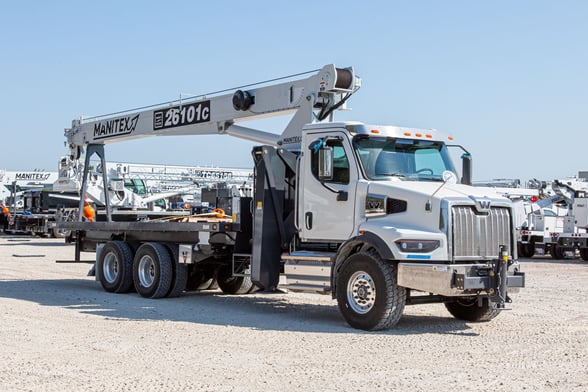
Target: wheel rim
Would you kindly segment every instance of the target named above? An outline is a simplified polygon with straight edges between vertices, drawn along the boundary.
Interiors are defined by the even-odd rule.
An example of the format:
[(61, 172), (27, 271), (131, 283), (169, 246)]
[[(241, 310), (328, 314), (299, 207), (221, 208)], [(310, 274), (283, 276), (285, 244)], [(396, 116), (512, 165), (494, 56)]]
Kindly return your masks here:
[(146, 287), (150, 287), (153, 283), (155, 278), (155, 264), (153, 260), (150, 256), (146, 255), (140, 259), (138, 270), (138, 274), (139, 280), (142, 286)]
[(119, 264), (116, 255), (110, 252), (104, 257), (103, 269), (103, 273), (105, 280), (109, 283), (114, 283), (118, 276), (118, 266)]
[(361, 314), (367, 313), (374, 307), (376, 296), (376, 291), (375, 284), (371, 276), (367, 273), (363, 271), (356, 271), (351, 277), (348, 282), (347, 289), (347, 299), (350, 306), (356, 313)]

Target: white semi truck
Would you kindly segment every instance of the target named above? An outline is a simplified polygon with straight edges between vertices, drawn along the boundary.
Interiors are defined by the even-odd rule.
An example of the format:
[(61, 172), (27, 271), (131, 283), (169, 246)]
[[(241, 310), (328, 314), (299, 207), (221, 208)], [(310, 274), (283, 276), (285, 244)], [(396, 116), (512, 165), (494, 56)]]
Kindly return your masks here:
[[(397, 323), (407, 304), (443, 303), (454, 317), (471, 321), (487, 321), (498, 315), (511, 300), (509, 294), (524, 286), (524, 275), (517, 262), (514, 220), (510, 200), (471, 186), (471, 157), (464, 152), (461, 184), (447, 151), (454, 139), (440, 131), (391, 126), (369, 125), (357, 122), (333, 122), (333, 111), (345, 107), (347, 99), (360, 87), (361, 80), (352, 69), (326, 65), (308, 77), (202, 99), (184, 100), (160, 107), (85, 121), (75, 120), (65, 134), (74, 160), (85, 154), (86, 163), (96, 153), (104, 163), (104, 144), (149, 136), (214, 134), (241, 137), (262, 144), (252, 149), (255, 176), (253, 197), (231, 197), (228, 215), (196, 216), (181, 222), (152, 221), (116, 222), (108, 214), (104, 222), (82, 222), (64, 223), (65, 227), (76, 232), (76, 261), (80, 261), (80, 251), (96, 251), (96, 277), (106, 291), (121, 293), (134, 289), (145, 298), (172, 297), (214, 278), (224, 293), (239, 294), (253, 290), (274, 291), (279, 287), (294, 291), (330, 293), (337, 302), (344, 319), (353, 327), (368, 330), (388, 329)], [(238, 122), (282, 114), (294, 114), (281, 135), (244, 127)]]

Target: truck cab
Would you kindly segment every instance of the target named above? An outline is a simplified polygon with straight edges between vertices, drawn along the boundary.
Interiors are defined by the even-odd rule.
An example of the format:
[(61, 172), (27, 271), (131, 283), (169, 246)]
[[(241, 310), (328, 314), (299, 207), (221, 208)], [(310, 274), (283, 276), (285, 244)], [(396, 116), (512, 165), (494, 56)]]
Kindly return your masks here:
[[(375, 281), (392, 279), (395, 286), (407, 291), (396, 295), (402, 305), (421, 300), (411, 294), (426, 293), (428, 301), (446, 302), (449, 310), (462, 317), (472, 303), (481, 302), (474, 315), (468, 314), (475, 321), (493, 318), (509, 299), (506, 293), (506, 285), (512, 293), (525, 284), (516, 261), (515, 229), (511, 201), (494, 193), (469, 186), (469, 154), (464, 154), (464, 184), (458, 183), (457, 172), (448, 152), (448, 144), (453, 138), (438, 131), (390, 126), (375, 126), (354, 122), (309, 125), (304, 128), (298, 166), (300, 184), (298, 188), (296, 214), (300, 249), (309, 244), (324, 244), (326, 249), (336, 249), (329, 258), (330, 275), (320, 274), (316, 261), (330, 253), (309, 253), (307, 258), (287, 256), (285, 271), (290, 288), (306, 291), (329, 291), (338, 299), (342, 313), (350, 324), (365, 329), (395, 321), (381, 320), (366, 323), (365, 317), (360, 320), (356, 317), (378, 306), (376, 300), (365, 293), (377, 293)], [(504, 287), (500, 288), (494, 280), (496, 259), (502, 259), (514, 272), (507, 279), (504, 271)], [(366, 271), (381, 262), (391, 265), (393, 271)], [(482, 292), (491, 294), (483, 302)], [(497, 309), (491, 298), (500, 303)], [(497, 298), (499, 289), (503, 298)]]
[[(514, 249), (510, 234), (514, 226), (509, 200), (492, 193), (458, 183), (456, 170), (449, 156), (447, 143), (453, 139), (437, 131), (388, 126), (370, 126), (359, 123), (340, 123), (328, 125), (319, 124), (306, 127), (302, 145), (310, 147), (302, 151), (298, 217), (300, 236), (303, 241), (343, 241), (362, 234), (371, 233), (387, 244), (388, 254), (399, 260), (422, 260), (455, 261), (466, 258), (480, 260), (498, 257), (499, 244)], [(450, 232), (450, 223), (469, 223), (458, 231)]]

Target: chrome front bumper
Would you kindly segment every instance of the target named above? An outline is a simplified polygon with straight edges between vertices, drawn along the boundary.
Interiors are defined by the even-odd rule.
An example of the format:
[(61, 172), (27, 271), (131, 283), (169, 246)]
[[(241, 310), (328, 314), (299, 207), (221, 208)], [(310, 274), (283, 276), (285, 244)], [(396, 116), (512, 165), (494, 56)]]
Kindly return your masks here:
[[(450, 296), (470, 296), (485, 293), (491, 296), (494, 292), (495, 282), (493, 273), (496, 261), (483, 264), (446, 264), (398, 263), (398, 285), (403, 287), (439, 295)], [(509, 293), (515, 293), (525, 285), (524, 273), (519, 271), (519, 263), (510, 264), (506, 281), (506, 285)]]

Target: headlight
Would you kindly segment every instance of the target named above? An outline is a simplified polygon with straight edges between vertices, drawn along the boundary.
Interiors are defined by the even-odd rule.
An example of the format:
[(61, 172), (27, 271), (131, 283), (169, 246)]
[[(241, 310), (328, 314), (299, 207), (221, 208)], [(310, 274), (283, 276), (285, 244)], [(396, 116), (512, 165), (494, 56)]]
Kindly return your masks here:
[(431, 252), (436, 249), (440, 246), (440, 240), (408, 240), (398, 239), (395, 243), (400, 251), (404, 253), (427, 253)]

